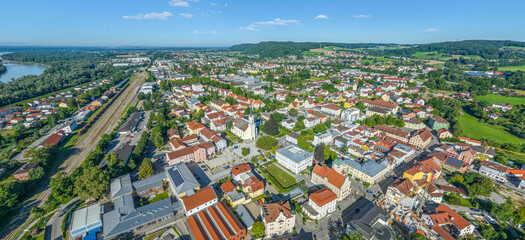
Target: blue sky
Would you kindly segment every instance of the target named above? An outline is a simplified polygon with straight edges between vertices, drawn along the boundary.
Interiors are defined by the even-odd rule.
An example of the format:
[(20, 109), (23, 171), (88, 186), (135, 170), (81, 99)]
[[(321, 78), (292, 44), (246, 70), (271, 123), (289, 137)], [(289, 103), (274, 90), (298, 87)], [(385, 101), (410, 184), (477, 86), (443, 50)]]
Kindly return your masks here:
[(326, 0), (319, 1), (303, 0), (101, 0), (82, 1), (70, 0), (39, 0), (9, 1), (1, 2), (0, 17), (0, 45), (105, 46), (229, 46), (241, 43), (267, 41), (318, 41), (341, 42), (410, 43), (422, 43), (471, 39), (484, 39), (525, 40), (525, 15), (522, 11), (525, 7), (525, 1), (519, 0), (496, 1), (478, 0), (442, 0), (438, 1), (422, 0)]

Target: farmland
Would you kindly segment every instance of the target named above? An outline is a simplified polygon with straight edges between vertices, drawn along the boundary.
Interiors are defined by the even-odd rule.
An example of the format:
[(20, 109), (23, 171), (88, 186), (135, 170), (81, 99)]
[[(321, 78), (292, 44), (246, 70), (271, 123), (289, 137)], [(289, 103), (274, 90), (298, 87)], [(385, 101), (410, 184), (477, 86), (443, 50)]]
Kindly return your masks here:
[(519, 71), (517, 70), (525, 71), (525, 65), (520, 65), (522, 66), (512, 66), (498, 67), (498, 70), (501, 71)]
[(461, 126), (463, 131), (463, 135), (470, 138), (479, 139), (483, 138), (490, 139), (496, 141), (500, 143), (523, 143), (523, 140), (517, 137), (516, 137), (505, 131), (496, 129), (479, 122), (477, 118), (466, 113), (458, 118), (458, 122)]
[(524, 104), (525, 106), (525, 98), (513, 97), (504, 96), (493, 94), (488, 94), (490, 95), (480, 96), (476, 96), (473, 100), (480, 101), (486, 101), (490, 103), (491, 104), (499, 103), (510, 104), (515, 106), (520, 104)]

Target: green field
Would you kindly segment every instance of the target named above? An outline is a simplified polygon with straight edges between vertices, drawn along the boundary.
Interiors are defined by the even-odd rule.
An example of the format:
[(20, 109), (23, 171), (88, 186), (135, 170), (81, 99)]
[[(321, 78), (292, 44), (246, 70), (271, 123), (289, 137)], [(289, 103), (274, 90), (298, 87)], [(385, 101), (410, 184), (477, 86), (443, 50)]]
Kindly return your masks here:
[(371, 56), (366, 59), (361, 60), (361, 62), (375, 62), (373, 61), (380, 62), (399, 62), (401, 61), (397, 59), (393, 59), (382, 57)]
[(488, 94), (490, 95), (480, 96), (476, 96), (473, 100), (480, 101), (486, 101), (490, 103), (490, 104), (499, 103), (510, 104), (515, 106), (519, 104), (521, 104), (525, 105), (525, 98), (513, 97), (503, 96), (495, 94)]
[(280, 168), (278, 166), (274, 165), (269, 165), (265, 170), (277, 181), (280, 186), (284, 189), (290, 188), (296, 184), (296, 179)]
[(484, 138), (493, 140), (502, 143), (523, 143), (523, 140), (519, 138), (512, 135), (505, 131), (496, 129), (479, 122), (477, 118), (466, 113), (459, 117), (458, 121), (462, 128), (464, 136), (475, 139), (479, 139)]
[(498, 67), (498, 70), (501, 71), (519, 71), (517, 70), (525, 71), (525, 65), (520, 65), (522, 66), (512, 66)]
[(433, 60), (446, 61), (450, 59), (455, 58), (461, 57), (473, 59), (481, 59), (481, 57), (477, 55), (464, 55), (466, 56), (457, 55), (449, 56), (451, 55), (446, 56), (445, 54), (435, 51), (433, 52), (416, 52), (414, 55), (414, 57), (418, 59), (429, 60)]
[(424, 59), (428, 60), (432, 59), (437, 60), (446, 60), (450, 58), (446, 58), (442, 59), (442, 56), (445, 54), (439, 53), (435, 51), (436, 52), (417, 52), (414, 54), (415, 58), (420, 59)]

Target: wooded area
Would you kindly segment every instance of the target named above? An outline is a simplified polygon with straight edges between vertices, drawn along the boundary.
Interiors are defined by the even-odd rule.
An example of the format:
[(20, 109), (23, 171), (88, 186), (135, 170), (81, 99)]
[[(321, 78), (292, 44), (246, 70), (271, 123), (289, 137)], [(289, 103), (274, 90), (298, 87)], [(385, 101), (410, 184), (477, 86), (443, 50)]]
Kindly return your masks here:
[(108, 58), (108, 54), (67, 51), (42, 51), (40, 52), (19, 52), (3, 55), (3, 59), (12, 61), (28, 63), (37, 63), (49, 66), (40, 76), (30, 75), (22, 77), (7, 83), (0, 83), (0, 106), (4, 106), (71, 87), (87, 83), (92, 81), (119, 75), (124, 75), (123, 71), (108, 65), (96, 65), (102, 60)]

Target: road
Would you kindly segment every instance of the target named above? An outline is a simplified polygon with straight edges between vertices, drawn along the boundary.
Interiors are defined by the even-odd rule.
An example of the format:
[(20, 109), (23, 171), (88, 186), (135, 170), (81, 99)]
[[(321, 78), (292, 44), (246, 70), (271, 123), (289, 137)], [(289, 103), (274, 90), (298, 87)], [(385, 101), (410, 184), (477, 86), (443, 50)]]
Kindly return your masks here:
[(72, 207), (79, 201), (78, 197), (77, 197), (73, 199), (73, 200), (66, 204), (61, 206), (57, 211), (49, 220), (46, 226), (45, 231), (44, 240), (53, 240), (62, 239), (62, 232), (61, 228), (62, 222), (68, 211)]
[[(81, 165), (87, 155), (93, 151), (103, 134), (109, 133), (118, 123), (128, 103), (135, 104), (137, 101), (136, 89), (140, 86), (146, 77), (146, 73), (142, 72), (131, 79), (129, 85), (115, 101), (96, 122), (87, 133), (81, 136), (73, 148), (68, 151), (70, 155), (59, 168), (59, 171), (63, 171), (68, 175), (72, 173), (74, 169)], [(17, 215), (7, 226), (0, 235), (6, 239), (12, 239), (16, 233), (20, 231), (25, 224), (30, 220), (30, 210), (35, 206), (41, 207), (45, 204), (46, 200), (50, 193), (50, 189), (46, 184), (41, 188), (42, 192), (38, 193), (38, 197), (34, 200), (27, 201), (22, 207)], [(6, 231), (9, 234), (5, 235)]]

